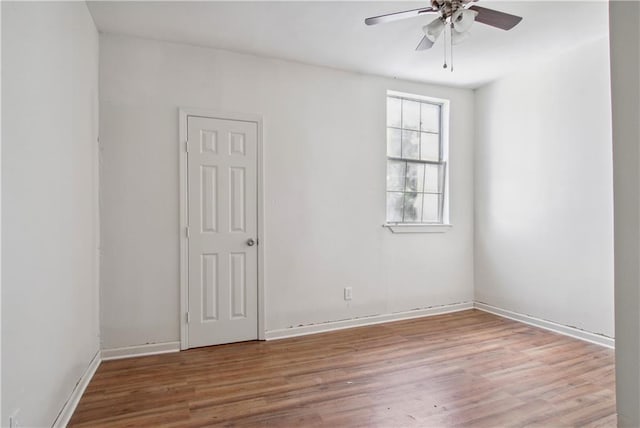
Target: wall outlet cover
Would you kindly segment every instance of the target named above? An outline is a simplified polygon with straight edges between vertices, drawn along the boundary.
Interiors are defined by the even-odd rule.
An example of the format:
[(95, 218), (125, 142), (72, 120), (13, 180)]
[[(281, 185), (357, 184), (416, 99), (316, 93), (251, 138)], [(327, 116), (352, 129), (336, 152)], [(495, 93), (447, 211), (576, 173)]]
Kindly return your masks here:
[(9, 428), (17, 428), (21, 427), (18, 416), (20, 409), (16, 409), (9, 417)]

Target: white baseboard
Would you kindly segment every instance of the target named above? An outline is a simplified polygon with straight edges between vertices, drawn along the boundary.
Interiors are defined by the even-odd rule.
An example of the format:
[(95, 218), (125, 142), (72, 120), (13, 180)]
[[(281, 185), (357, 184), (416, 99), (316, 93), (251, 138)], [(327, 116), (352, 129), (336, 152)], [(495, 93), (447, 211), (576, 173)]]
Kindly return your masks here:
[(168, 353), (180, 351), (180, 341), (168, 342), (140, 345), (119, 348), (105, 349), (102, 350), (102, 360), (104, 361), (111, 360), (134, 357)]
[(271, 340), (280, 339), (345, 329), (354, 327), (372, 325), (395, 321), (436, 315), (473, 309), (473, 302), (463, 302), (454, 304), (437, 306), (396, 313), (376, 315), (356, 318), (338, 321), (327, 322), (275, 330), (265, 332), (265, 340)]
[(491, 313), (495, 315), (521, 322), (530, 325), (552, 331), (561, 334), (585, 341), (613, 349), (615, 348), (615, 339), (604, 335), (593, 333), (573, 327), (515, 312), (500, 308), (480, 302), (475, 302), (474, 306), (476, 309)]
[(67, 426), (86, 388), (93, 377), (101, 362), (101, 353), (99, 350), (93, 358), (85, 371), (74, 388), (69, 398), (58, 415), (52, 426), (54, 428), (63, 428)]

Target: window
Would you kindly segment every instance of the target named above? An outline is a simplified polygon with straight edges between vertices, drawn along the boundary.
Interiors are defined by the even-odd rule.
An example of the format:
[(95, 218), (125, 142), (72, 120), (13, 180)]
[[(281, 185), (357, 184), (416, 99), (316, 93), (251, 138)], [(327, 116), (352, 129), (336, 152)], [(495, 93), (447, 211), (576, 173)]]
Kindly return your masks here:
[(448, 103), (444, 100), (426, 99), (422, 97), (389, 93), (387, 97), (387, 169), (386, 220), (388, 225), (401, 224), (445, 224), (445, 205), (446, 151), (443, 124)]

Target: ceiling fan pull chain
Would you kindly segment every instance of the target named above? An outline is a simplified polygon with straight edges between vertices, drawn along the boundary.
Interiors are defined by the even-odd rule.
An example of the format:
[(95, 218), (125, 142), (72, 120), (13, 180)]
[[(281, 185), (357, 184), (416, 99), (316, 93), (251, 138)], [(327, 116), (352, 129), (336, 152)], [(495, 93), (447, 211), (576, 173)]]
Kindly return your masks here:
[(450, 71), (453, 72), (454, 70), (453, 50), (453, 24), (450, 24), (450, 35), (449, 39), (450, 45), (450, 66), (451, 64)]
[(447, 47), (446, 38), (447, 30), (443, 31), (443, 35), (444, 41), (443, 39), (444, 57), (444, 61), (443, 68), (445, 69), (448, 67), (447, 62)]

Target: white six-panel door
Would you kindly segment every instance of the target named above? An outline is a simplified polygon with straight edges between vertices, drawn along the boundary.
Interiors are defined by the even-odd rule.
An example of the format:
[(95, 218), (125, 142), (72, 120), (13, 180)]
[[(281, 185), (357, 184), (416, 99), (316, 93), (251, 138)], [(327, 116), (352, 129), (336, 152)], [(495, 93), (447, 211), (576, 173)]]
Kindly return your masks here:
[(187, 116), (187, 125), (188, 295), (188, 348), (258, 339), (257, 280), (257, 124), (253, 122)]

